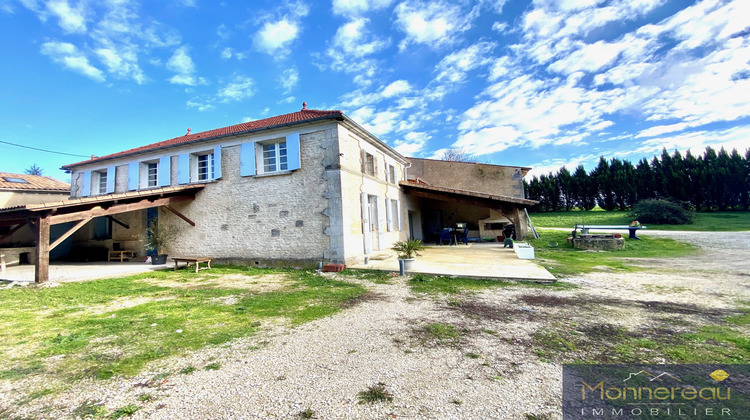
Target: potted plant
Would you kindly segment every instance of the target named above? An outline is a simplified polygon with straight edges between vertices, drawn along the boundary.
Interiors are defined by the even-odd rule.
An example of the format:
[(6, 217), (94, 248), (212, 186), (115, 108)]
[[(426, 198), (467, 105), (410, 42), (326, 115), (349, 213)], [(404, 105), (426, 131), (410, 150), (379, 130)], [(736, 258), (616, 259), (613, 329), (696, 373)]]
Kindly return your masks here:
[(169, 244), (176, 238), (177, 234), (176, 228), (169, 224), (160, 224), (157, 218), (152, 221), (147, 229), (146, 248), (148, 250), (156, 251), (157, 255), (152, 256), (152, 264), (157, 265), (166, 263), (167, 255), (166, 253), (169, 247)]
[(415, 239), (411, 239), (406, 241), (400, 241), (395, 243), (392, 249), (397, 252), (398, 259), (404, 261), (404, 270), (411, 270), (413, 263), (416, 259), (416, 257), (420, 256), (419, 251), (426, 249), (421, 240)]

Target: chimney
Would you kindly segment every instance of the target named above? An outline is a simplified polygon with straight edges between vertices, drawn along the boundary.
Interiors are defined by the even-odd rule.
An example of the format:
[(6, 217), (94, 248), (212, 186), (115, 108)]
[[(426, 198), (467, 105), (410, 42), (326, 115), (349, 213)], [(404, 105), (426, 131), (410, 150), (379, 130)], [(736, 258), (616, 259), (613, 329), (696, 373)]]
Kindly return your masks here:
[(187, 128), (187, 132), (186, 135), (190, 135), (191, 133), (191, 128)]
[(307, 104), (306, 102), (303, 102), (303, 105), (302, 110), (306, 110)]

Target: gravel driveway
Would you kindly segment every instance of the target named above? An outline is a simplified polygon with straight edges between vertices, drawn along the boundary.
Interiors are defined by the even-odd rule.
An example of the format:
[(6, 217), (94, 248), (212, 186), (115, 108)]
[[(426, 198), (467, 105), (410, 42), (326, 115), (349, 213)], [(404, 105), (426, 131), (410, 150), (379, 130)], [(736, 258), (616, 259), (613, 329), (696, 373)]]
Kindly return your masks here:
[[(569, 290), (548, 290), (521, 286), (491, 289), (472, 294), (439, 298), (415, 295), (408, 287), (407, 279), (395, 278), (391, 285), (361, 281), (371, 292), (358, 303), (336, 315), (294, 328), (271, 326), (265, 334), (237, 341), (229, 346), (201, 350), (187, 356), (160, 362), (137, 378), (105, 381), (84, 381), (65, 392), (39, 402), (52, 410), (43, 415), (32, 406), (22, 410), (34, 417), (58, 418), (86, 401), (104, 401), (110, 410), (132, 403), (141, 406), (132, 419), (248, 419), (297, 418), (304, 410), (320, 419), (375, 419), (396, 418), (419, 419), (523, 419), (530, 414), (549, 419), (560, 418), (562, 364), (540, 356), (534, 341), (561, 320), (575, 319), (581, 331), (596, 331), (606, 325), (636, 331), (654, 323), (654, 313), (643, 310), (645, 303), (666, 302), (683, 310), (667, 316), (685, 316), (691, 323), (704, 318), (702, 311), (685, 312), (685, 308), (703, 308), (707, 311), (731, 310), (741, 301), (750, 301), (750, 232), (732, 233), (661, 232), (649, 230), (642, 235), (660, 235), (690, 242), (704, 248), (700, 254), (680, 259), (634, 261), (649, 268), (637, 274), (602, 271), (563, 280), (580, 286)], [(357, 394), (381, 382), (392, 396), (392, 401), (360, 405)], [(450, 325), (458, 332), (457, 337), (441, 341), (424, 333), (431, 324)], [(586, 311), (586, 301), (608, 302), (605, 310)], [(190, 374), (176, 373), (189, 365), (198, 369)], [(137, 402), (144, 393), (154, 401)], [(202, 369), (213, 363), (218, 370)]]

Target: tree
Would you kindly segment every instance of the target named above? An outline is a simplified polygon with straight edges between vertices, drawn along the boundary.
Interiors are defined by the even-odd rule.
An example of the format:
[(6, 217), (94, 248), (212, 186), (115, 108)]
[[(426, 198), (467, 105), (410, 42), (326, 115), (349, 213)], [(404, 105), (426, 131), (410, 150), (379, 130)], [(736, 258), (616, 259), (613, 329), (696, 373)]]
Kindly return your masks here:
[(41, 176), (43, 174), (43, 170), (34, 163), (32, 166), (25, 170), (24, 173), (28, 175), (37, 175)]
[(559, 189), (562, 197), (563, 203), (562, 203), (566, 211), (570, 211), (575, 205), (575, 198), (573, 190), (573, 181), (572, 176), (568, 169), (564, 165), (560, 170), (557, 175), (557, 180)]
[(444, 151), (440, 157), (440, 160), (460, 162), (477, 163), (478, 159), (461, 148), (452, 148)]

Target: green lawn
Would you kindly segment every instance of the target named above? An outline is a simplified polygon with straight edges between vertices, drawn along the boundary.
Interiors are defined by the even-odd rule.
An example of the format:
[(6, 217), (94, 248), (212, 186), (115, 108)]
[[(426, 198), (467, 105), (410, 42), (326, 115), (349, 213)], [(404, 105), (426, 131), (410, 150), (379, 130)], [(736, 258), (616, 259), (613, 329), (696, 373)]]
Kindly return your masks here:
[[(590, 211), (581, 211), (534, 213), (530, 214), (531, 220), (535, 227), (564, 228), (572, 229), (575, 224), (604, 225), (628, 225), (632, 220), (629, 211), (613, 211), (594, 210)], [(750, 230), (750, 212), (738, 212), (729, 212), (695, 213), (694, 223), (687, 225), (647, 225), (649, 229), (669, 230), (704, 231), (745, 231)]]
[(540, 239), (531, 238), (528, 242), (535, 248), (535, 256), (553, 275), (569, 275), (594, 271), (603, 266), (622, 271), (634, 271), (639, 269), (627, 260), (629, 258), (665, 258), (685, 256), (697, 251), (694, 246), (666, 238), (644, 237), (639, 241), (626, 239), (626, 246), (624, 250), (601, 252), (589, 252), (572, 248), (567, 242), (568, 232), (563, 231), (539, 229)]
[(33, 374), (49, 374), (61, 379), (75, 379), (83, 377), (107, 378), (117, 375), (132, 375), (138, 373), (147, 362), (207, 346), (225, 343), (235, 338), (253, 335), (268, 320), (279, 320), (293, 324), (304, 323), (336, 312), (349, 301), (364, 293), (366, 289), (354, 284), (326, 279), (310, 271), (288, 270), (271, 270), (222, 266), (211, 269), (209, 274), (169, 270), (122, 278), (63, 284), (52, 288), (13, 288), (0, 291), (0, 379), (11, 379)]

